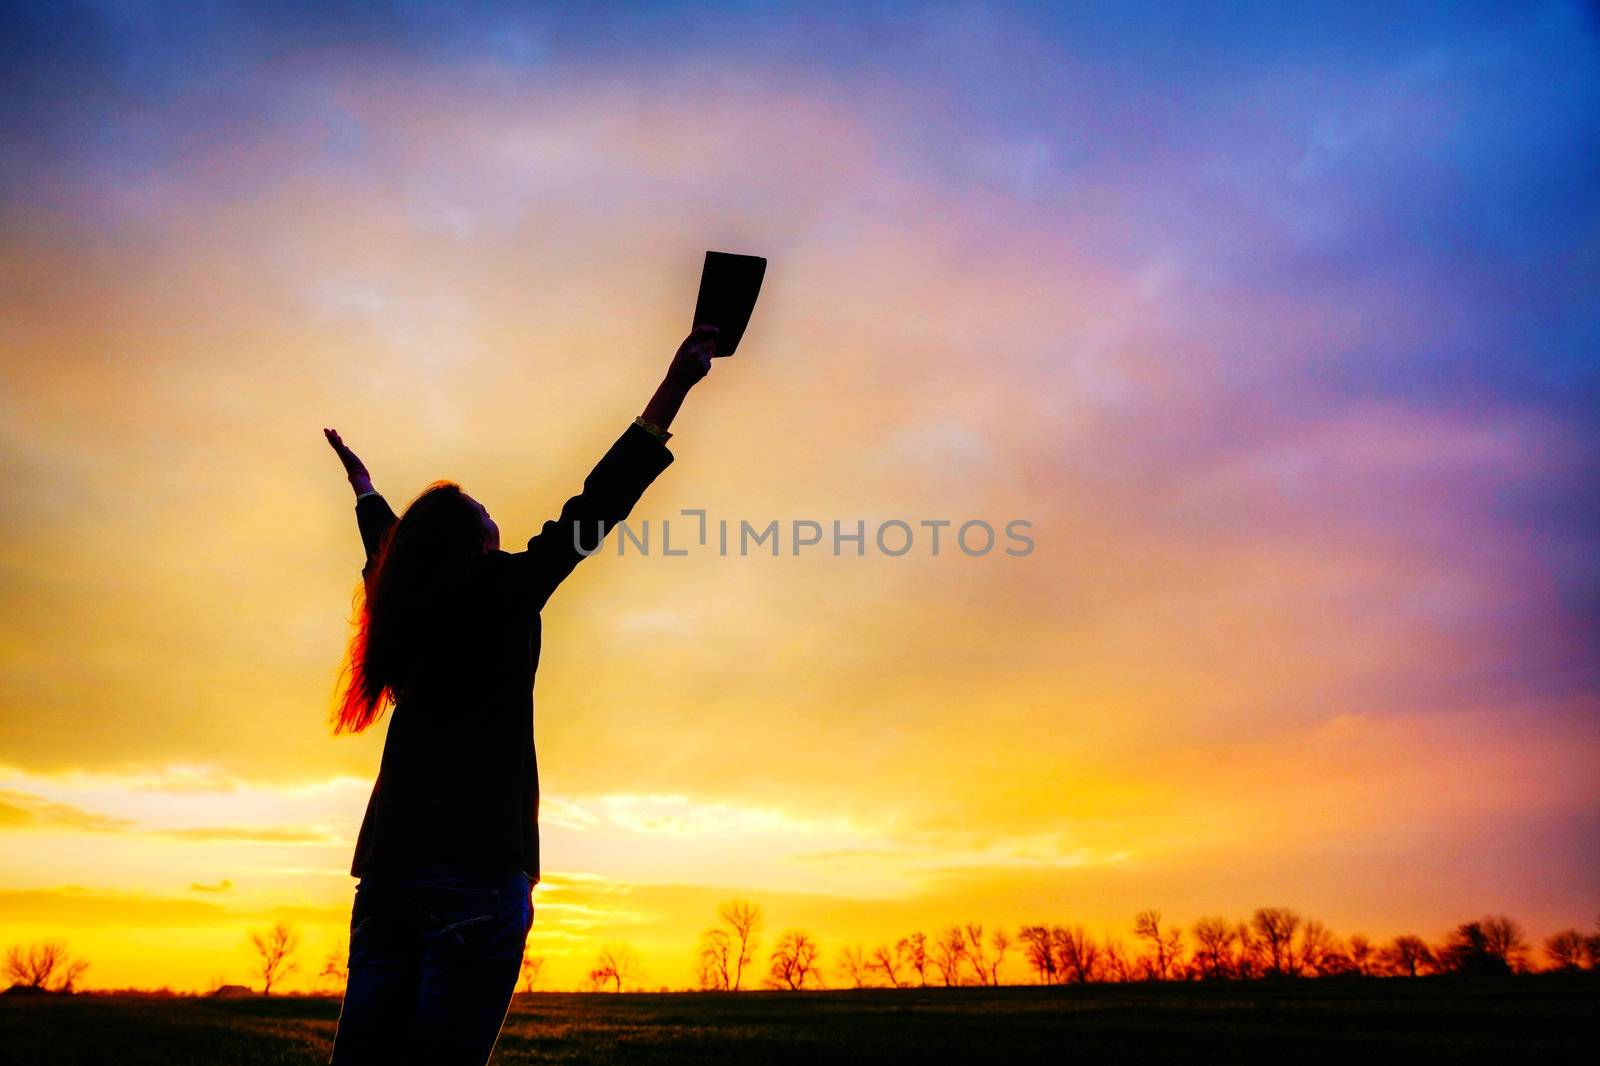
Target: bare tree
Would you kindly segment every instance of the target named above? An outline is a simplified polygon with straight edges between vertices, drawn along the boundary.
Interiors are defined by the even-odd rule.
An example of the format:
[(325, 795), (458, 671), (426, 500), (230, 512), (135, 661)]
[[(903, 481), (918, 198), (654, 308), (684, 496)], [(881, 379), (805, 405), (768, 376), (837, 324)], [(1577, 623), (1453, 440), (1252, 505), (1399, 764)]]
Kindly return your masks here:
[(263, 980), (263, 997), (270, 996), (273, 985), (298, 968), (298, 963), (291, 958), (300, 946), (300, 935), (293, 927), (285, 923), (277, 923), (271, 930), (264, 933), (252, 931), (250, 938), (259, 957), (258, 972)]
[(1417, 977), (1423, 972), (1435, 968), (1435, 960), (1433, 951), (1422, 938), (1413, 934), (1404, 934), (1396, 937), (1382, 953), (1383, 961), (1388, 972), (1397, 976)]
[(545, 963), (545, 957), (541, 955), (525, 954), (520, 965), (519, 973), (521, 988), (524, 993), (531, 993), (541, 976)]
[(1100, 948), (1082, 926), (1066, 928), (1057, 926), (1051, 930), (1051, 937), (1057, 960), (1057, 966), (1062, 975), (1062, 980), (1085, 983), (1099, 979), (1102, 962)]
[(637, 954), (626, 944), (609, 944), (602, 947), (596, 959), (596, 965), (589, 973), (589, 984), (597, 990), (602, 990), (609, 985), (619, 994), (626, 984), (636, 984), (642, 978), (642, 968)]
[(991, 983), (990, 966), (983, 940), (983, 925), (979, 923), (967, 923), (964, 928), (966, 943), (966, 956), (971, 962), (976, 974), (977, 983), (982, 985)]
[(1233, 947), (1235, 932), (1233, 924), (1227, 919), (1220, 917), (1203, 917), (1195, 921), (1191, 931), (1196, 947), (1194, 958), (1202, 977), (1209, 979), (1220, 979), (1233, 976)]
[(1041, 984), (1047, 985), (1056, 983), (1058, 970), (1056, 953), (1051, 930), (1043, 925), (1023, 926), (1019, 933), (1019, 939), (1022, 945), (1027, 962), (1038, 978)]
[(862, 988), (867, 986), (870, 970), (868, 957), (860, 945), (851, 945), (842, 950), (838, 969), (851, 983), (854, 988)]
[(733, 970), (731, 989), (737, 991), (741, 988), (743, 970), (752, 960), (757, 944), (755, 937), (762, 919), (761, 907), (744, 898), (725, 901), (719, 908), (718, 917), (731, 931), (730, 941), (735, 948), (732, 954)]
[(1285, 907), (1258, 908), (1252, 916), (1251, 927), (1258, 941), (1265, 961), (1267, 975), (1274, 977), (1297, 977), (1299, 970), (1299, 958), (1295, 946), (1295, 935), (1302, 922), (1300, 915)]
[(1503, 960), (1507, 968), (1514, 973), (1526, 972), (1529, 967), (1529, 957), (1531, 949), (1520, 924), (1508, 916), (1484, 917), (1483, 922), (1487, 948), (1491, 954)]
[(1135, 966), (1122, 942), (1113, 937), (1108, 936), (1102, 946), (1103, 971), (1108, 979), (1114, 982), (1125, 983), (1133, 980), (1137, 973)]
[(804, 988), (808, 980), (818, 983), (816, 968), (818, 949), (814, 940), (805, 931), (789, 930), (782, 935), (770, 958), (769, 982), (772, 986), (798, 990)]
[(76, 991), (78, 981), (90, 965), (89, 961), (80, 958), (71, 960), (62, 971), (56, 990), (60, 993), (71, 995)]
[(927, 947), (927, 937), (919, 931), (911, 934), (899, 944), (904, 945), (908, 968), (917, 976), (919, 987), (927, 987), (927, 973), (930, 963)]
[(6, 974), (15, 984), (32, 989), (44, 989), (66, 956), (66, 945), (60, 941), (47, 941), (26, 946), (14, 944), (8, 951), (5, 966)]
[(1551, 969), (1566, 972), (1577, 972), (1583, 968), (1585, 953), (1584, 935), (1576, 929), (1568, 929), (1553, 934), (1544, 941), (1544, 950), (1551, 962)]
[(1136, 935), (1147, 943), (1149, 951), (1144, 961), (1145, 972), (1152, 980), (1165, 980), (1176, 972), (1181, 962), (1182, 948), (1181, 929), (1177, 927), (1162, 929), (1162, 913), (1154, 909), (1142, 911), (1136, 916), (1134, 930)]
[(1347, 955), (1350, 973), (1364, 977), (1376, 975), (1380, 971), (1381, 954), (1368, 936), (1358, 933), (1349, 936)]
[(719, 927), (710, 929), (702, 934), (699, 952), (697, 973), (700, 988), (713, 991), (723, 991), (731, 989), (734, 948), (733, 939), (727, 930)]
[(18, 985), (26, 988), (70, 993), (74, 991), (78, 980), (90, 965), (86, 960), (70, 958), (66, 941), (52, 940), (27, 945), (14, 945), (8, 950), (4, 966), (5, 974)]
[(933, 953), (933, 962), (944, 986), (949, 987), (961, 984), (961, 971), (966, 952), (965, 948), (966, 940), (963, 930), (958, 927), (950, 927), (935, 945)]
[(991, 935), (990, 945), (994, 952), (994, 959), (990, 967), (991, 984), (997, 987), (1000, 985), (1000, 970), (1006, 955), (1013, 942), (1009, 934), (1003, 929), (996, 929)]
[(1345, 968), (1345, 960), (1336, 937), (1321, 920), (1311, 919), (1304, 923), (1297, 952), (1300, 972), (1321, 976), (1327, 976), (1339, 973)]
[(904, 956), (906, 941), (902, 940), (893, 945), (881, 945), (874, 949), (866, 964), (868, 971), (875, 970), (883, 975), (890, 987), (898, 988), (902, 987), (901, 972), (905, 965)]
[(1254, 935), (1249, 921), (1241, 921), (1235, 926), (1234, 933), (1236, 948), (1232, 963), (1233, 975), (1240, 979), (1252, 979), (1260, 976), (1264, 968), (1264, 953), (1261, 943)]
[(1509, 973), (1509, 968), (1502, 960), (1494, 957), (1487, 947), (1487, 938), (1481, 922), (1461, 923), (1439, 947), (1436, 953), (1440, 971), (1468, 975)]
[(344, 942), (340, 940), (326, 957), (322, 968), (317, 975), (319, 981), (324, 978), (329, 979), (338, 986), (342, 988), (348, 983), (348, 950)]
[(1600, 916), (1597, 916), (1595, 923), (1594, 930), (1584, 938), (1584, 957), (1587, 968), (1591, 970), (1600, 970)]
[(1526, 971), (1529, 947), (1519, 924), (1506, 916), (1484, 918), (1458, 926), (1437, 953), (1438, 967), (1444, 971), (1467, 975), (1502, 975)]

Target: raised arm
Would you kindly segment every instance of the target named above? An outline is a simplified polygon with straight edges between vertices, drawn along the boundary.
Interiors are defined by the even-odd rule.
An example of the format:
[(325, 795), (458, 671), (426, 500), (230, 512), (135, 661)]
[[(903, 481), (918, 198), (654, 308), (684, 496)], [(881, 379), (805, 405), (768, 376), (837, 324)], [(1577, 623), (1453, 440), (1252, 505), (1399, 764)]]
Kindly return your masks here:
[(323, 428), (325, 437), (339, 459), (345, 471), (347, 479), (358, 498), (367, 493), (374, 491), (370, 474), (362, 460), (343, 442), (338, 432), (331, 428)]
[(336, 430), (326, 427), (323, 434), (343, 465), (348, 480), (356, 496), (356, 509), (358, 524), (366, 556), (362, 571), (364, 579), (369, 576), (384, 535), (396, 519), (393, 511), (381, 495), (373, 487), (370, 474), (361, 459), (344, 443)]
[(558, 518), (545, 523), (540, 533), (529, 540), (527, 552), (515, 556), (525, 572), (526, 590), (535, 611), (541, 609), (553, 591), (583, 558), (597, 550), (609, 529), (625, 519), (651, 482), (674, 460), (667, 447), (668, 429), (690, 389), (708, 374), (715, 347), (716, 327), (699, 326), (680, 344), (663, 379), (639, 418), (626, 428), (585, 479), (582, 491), (566, 501)]
[(665, 377), (651, 398), (640, 418), (645, 428), (658, 430), (664, 442), (665, 434), (690, 389), (708, 374), (715, 351), (716, 336), (719, 331), (716, 326), (702, 325), (695, 328), (682, 343), (672, 359)]

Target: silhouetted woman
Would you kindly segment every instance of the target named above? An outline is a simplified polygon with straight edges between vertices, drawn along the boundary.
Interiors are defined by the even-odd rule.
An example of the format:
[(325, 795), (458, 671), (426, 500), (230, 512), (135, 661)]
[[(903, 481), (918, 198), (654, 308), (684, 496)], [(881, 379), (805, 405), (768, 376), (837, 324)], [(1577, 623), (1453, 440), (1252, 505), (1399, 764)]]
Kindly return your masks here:
[(539, 880), (538, 781), (534, 745), (532, 687), (540, 649), (540, 611), (553, 590), (631, 509), (651, 482), (672, 462), (667, 429), (689, 389), (708, 373), (716, 329), (699, 327), (686, 338), (642, 415), (627, 427), (586, 478), (582, 491), (518, 553), (500, 551), (498, 528), (483, 506), (451, 482), (434, 483), (398, 518), (373, 487), (367, 469), (333, 429), (324, 431), (357, 494), (356, 513), (366, 552), (364, 602), (350, 648), (348, 684), (336, 709), (335, 730), (361, 731), (394, 705), (380, 768), (359, 834), (351, 870), (358, 882), (351, 919), (348, 982), (335, 1041), (333, 1063), (484, 1064), (506, 1016), (532, 920), (531, 887)]

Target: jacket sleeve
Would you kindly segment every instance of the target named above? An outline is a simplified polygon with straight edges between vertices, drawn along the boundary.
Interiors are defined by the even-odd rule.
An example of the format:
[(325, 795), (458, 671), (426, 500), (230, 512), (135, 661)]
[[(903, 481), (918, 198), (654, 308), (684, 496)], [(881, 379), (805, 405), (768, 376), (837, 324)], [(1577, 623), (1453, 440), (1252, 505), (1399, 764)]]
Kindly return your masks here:
[(586, 477), (581, 492), (566, 501), (557, 519), (545, 522), (540, 533), (529, 539), (527, 552), (514, 555), (523, 570), (525, 590), (535, 611), (541, 610), (553, 591), (572, 571), (580, 560), (597, 550), (610, 528), (625, 520), (646, 489), (675, 458), (662, 441), (638, 425), (631, 423)]
[(355, 501), (357, 521), (365, 552), (365, 560), (361, 571), (364, 585), (370, 577), (385, 535), (396, 520), (395, 514), (382, 496), (374, 492), (360, 497)]

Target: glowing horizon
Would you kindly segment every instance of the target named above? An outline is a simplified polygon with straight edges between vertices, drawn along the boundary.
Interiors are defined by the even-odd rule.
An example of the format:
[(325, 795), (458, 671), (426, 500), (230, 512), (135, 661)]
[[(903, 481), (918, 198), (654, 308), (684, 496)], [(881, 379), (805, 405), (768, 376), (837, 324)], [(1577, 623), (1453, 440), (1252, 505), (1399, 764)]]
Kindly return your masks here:
[(1330, 9), (1311, 19), (1013, 8), (638, 10), (627, 18), (422, 5), (387, 11), (152, 13), (116, 5), (8, 14), (12, 109), (0, 154), (0, 453), (10, 491), (0, 530), (0, 945), (59, 936), (92, 962), (87, 985), (202, 987), (248, 974), (247, 930), (287, 917), (306, 930), (305, 962), (286, 988), (306, 989), (348, 916), (350, 851), (385, 732), (333, 739), (326, 719), (361, 555), (350, 495), (319, 428), (338, 426), (397, 509), (435, 478), (454, 477), (491, 507), (511, 548), (537, 530), (641, 405), (685, 329), (701, 252), (718, 247), (770, 257), (763, 298), (740, 350), (688, 401), (671, 446), (677, 457), (635, 514), (654, 523), (703, 507), (716, 519), (1031, 521), (1030, 556), (619, 556), (611, 544), (551, 600), (536, 697), (547, 871), (529, 949), (550, 959), (545, 987), (576, 986), (601, 943), (632, 942), (651, 986), (691, 984), (696, 939), (730, 895), (765, 905), (765, 944), (801, 925), (835, 952), (961, 921), (1080, 924), (1128, 939), (1134, 912), (1156, 906), (1180, 924), (1282, 903), (1341, 932), (1438, 937), (1457, 922), (1504, 911), (1542, 935), (1591, 922), (1600, 903), (1600, 692), (1596, 400), (1597, 48), (1593, 14), (1559, 2), (1521, 10), (1409, 11), (1380, 27)]

